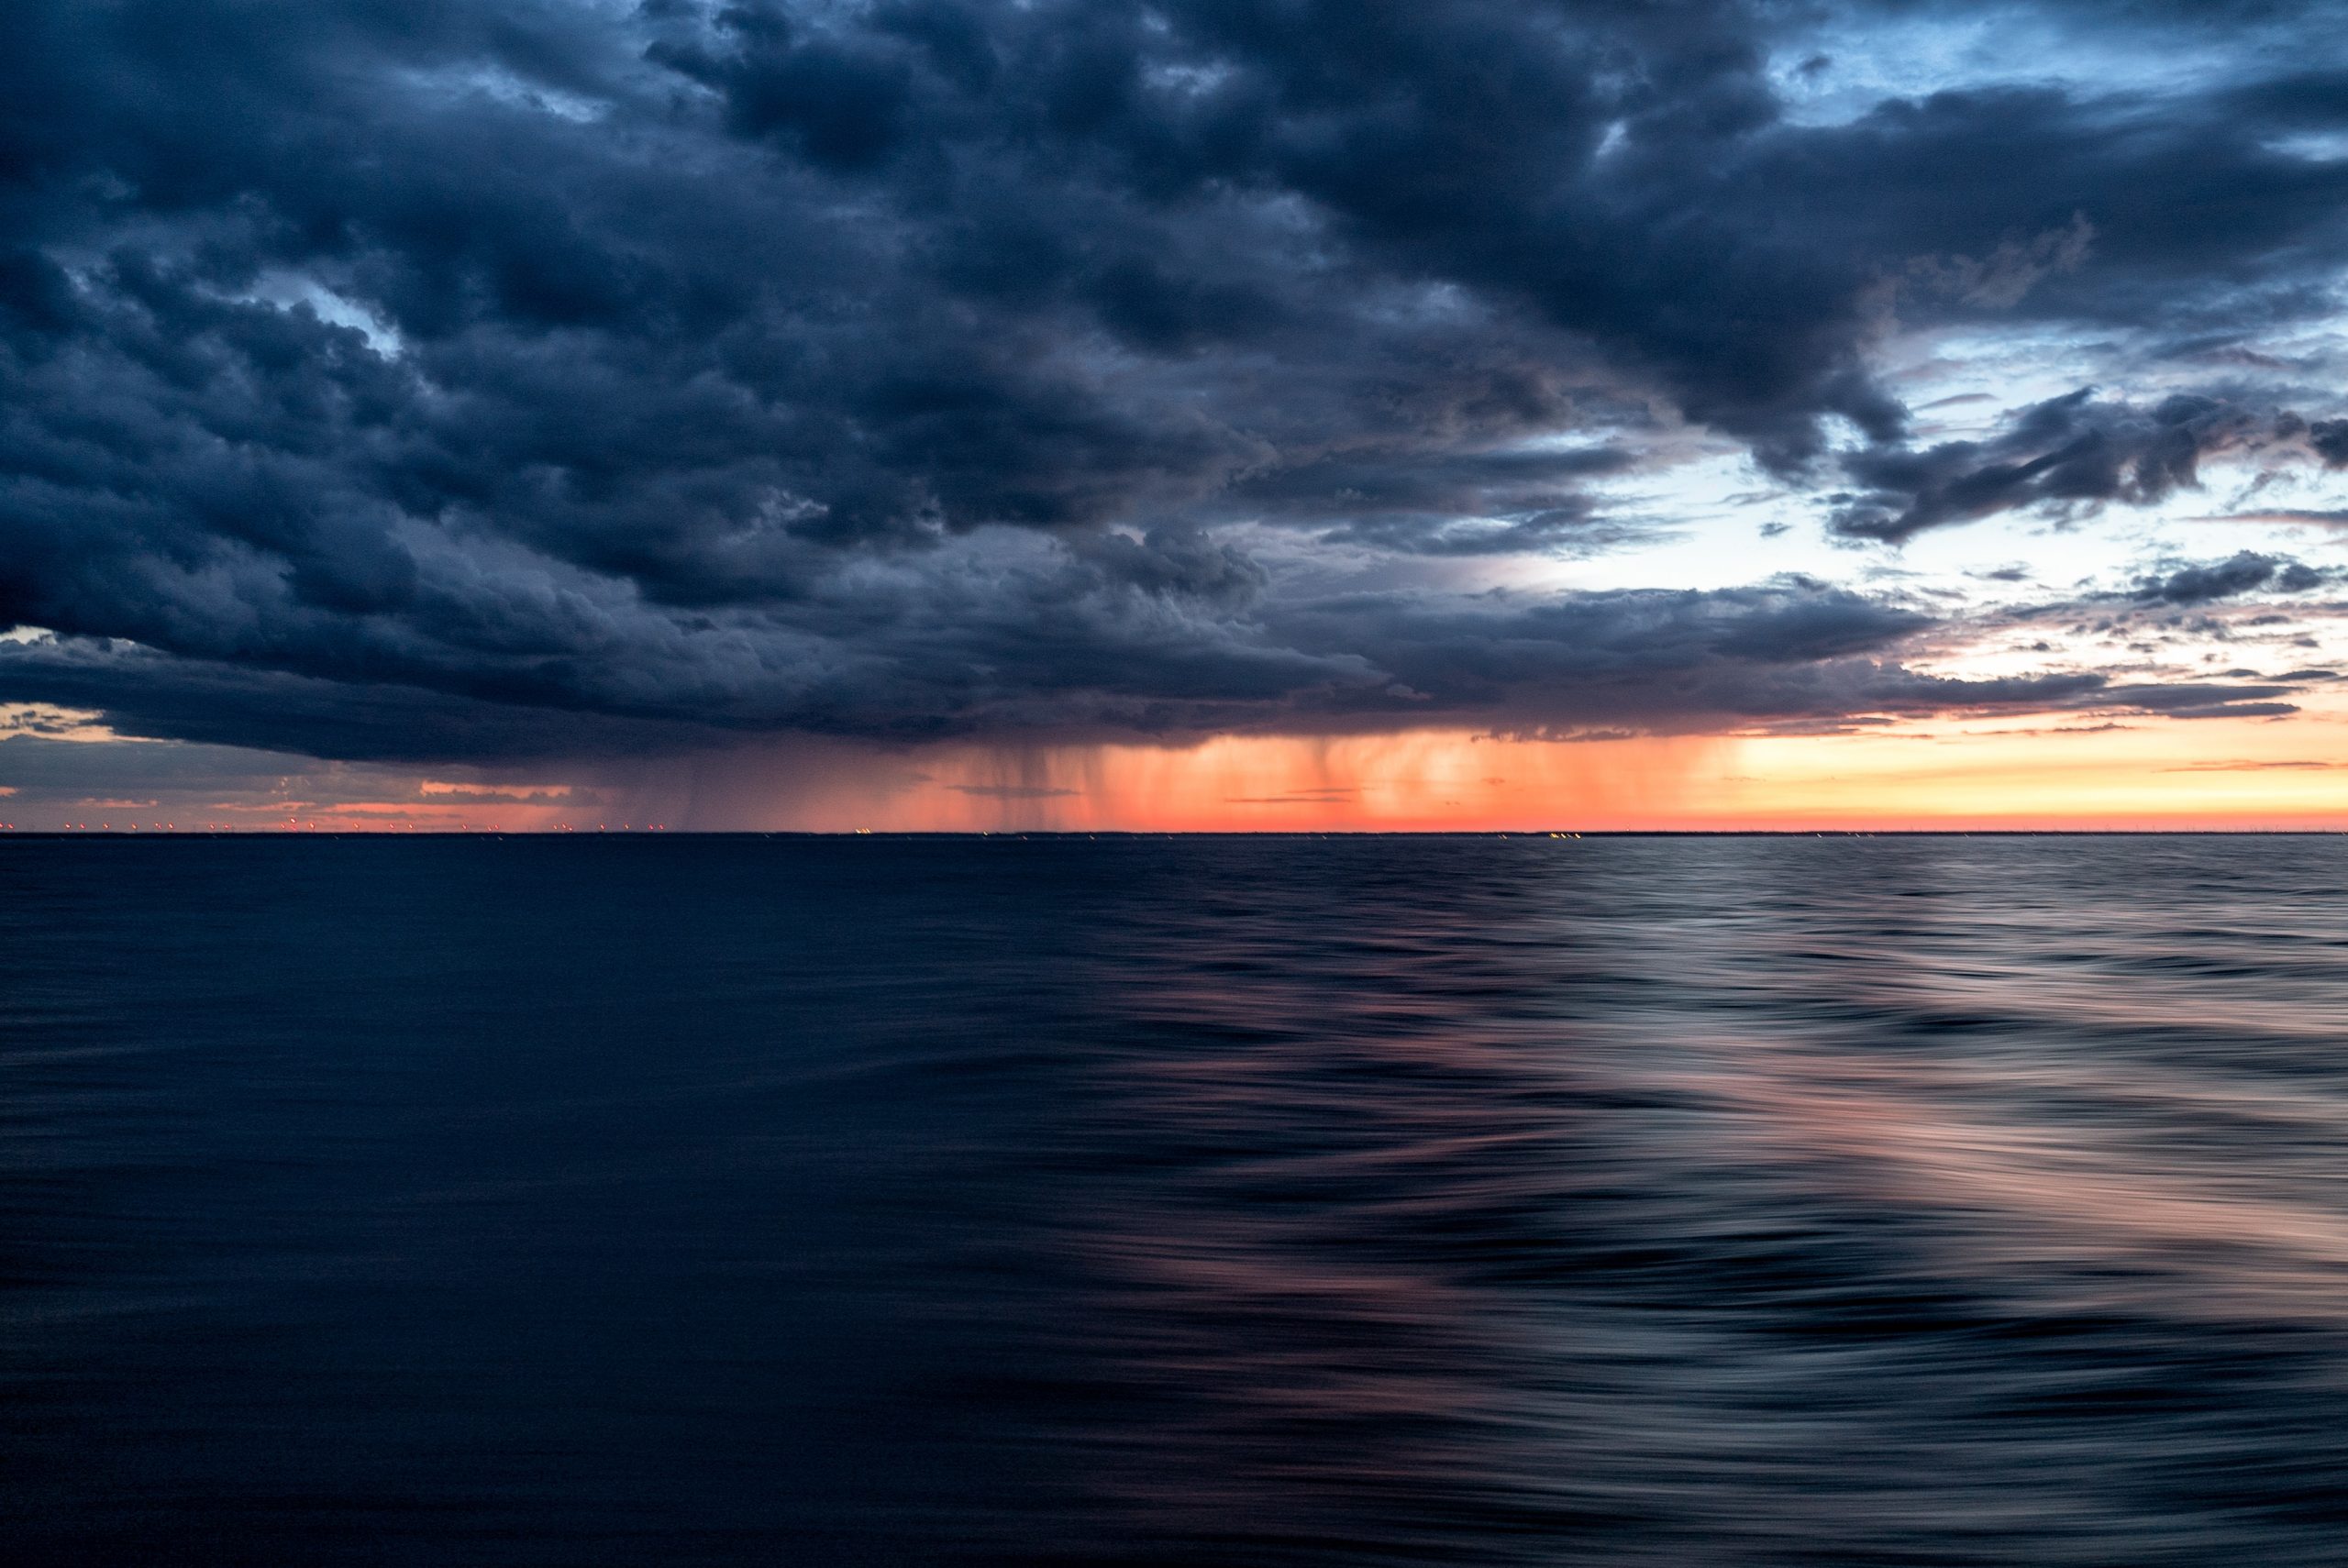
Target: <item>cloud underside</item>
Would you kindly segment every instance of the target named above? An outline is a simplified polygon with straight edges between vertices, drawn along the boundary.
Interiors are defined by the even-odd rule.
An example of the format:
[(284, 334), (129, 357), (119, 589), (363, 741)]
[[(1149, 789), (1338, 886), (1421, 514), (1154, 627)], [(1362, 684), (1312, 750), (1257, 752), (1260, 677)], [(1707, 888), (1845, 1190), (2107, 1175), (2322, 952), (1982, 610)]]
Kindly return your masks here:
[[(981, 735), (1080, 740), (1149, 735), (1176, 741), (1208, 733), (1355, 733), (1460, 723), (1562, 739), (1749, 729), (1812, 733), (1938, 714), (2069, 712), (2192, 718), (2281, 716), (2328, 670), (2176, 681), (2133, 681), (2077, 670), (1972, 680), (1910, 667), (1897, 650), (1934, 625), (1926, 615), (1814, 582), (1789, 579), (1746, 591), (1597, 592), (1516, 606), (1487, 598), (1445, 603), (1411, 594), (1365, 595), (1292, 607), (1275, 619), (1165, 627), (1130, 587), (1082, 609), (1082, 624), (1057, 635), (983, 626), (940, 635), (923, 650), (928, 660), (844, 668), (831, 688), (811, 688), (792, 669), (770, 690), (747, 677), (684, 719), (663, 701), (558, 702), (539, 685), (515, 696), (335, 680), (79, 638), (0, 646), (0, 684), (25, 698), (70, 709), (102, 708), (134, 734), (371, 760), (513, 759), (570, 755), (643, 756), (729, 745), (750, 734), (789, 729), (909, 741)], [(1003, 667), (993, 635), (1018, 646), (1024, 665)], [(683, 670), (673, 678), (714, 693), (716, 679)], [(660, 673), (632, 665), (632, 677), (651, 683)]]
[[(1888, 543), (2010, 511), (2060, 513), (2165, 499), (2219, 454), (2348, 465), (2348, 427), (2322, 388), (2250, 370), (2187, 395), (2077, 390), (1969, 441), (1924, 442), (1868, 357), (1887, 325), (2059, 326), (2204, 347), (2322, 315), (2341, 254), (2348, 161), (2305, 149), (2348, 127), (2348, 79), (2294, 63), (2160, 93), (2032, 85), (1891, 97), (1835, 124), (1792, 116), (1784, 70), (1799, 19), (1777, 6), (1063, 0), (593, 7), (532, 0), (200, 7), (49, 1), (17, 8), (0, 92), (0, 624), (54, 628), (58, 640), (0, 645), (0, 698), (101, 709), (138, 733), (351, 757), (468, 758), (670, 750), (772, 729), (890, 737), (1390, 727), (1456, 716), (1532, 731), (1845, 723), (1925, 712), (2032, 709), (2254, 714), (2289, 711), (2288, 681), (2145, 685), (2072, 671), (1967, 682), (1911, 668), (1924, 612), (1795, 578), (1735, 590), (1469, 597), (1441, 585), (1463, 557), (1589, 554), (1640, 536), (1605, 490), (1694, 439), (1733, 445), (1854, 540)], [(2143, 600), (2178, 606), (2314, 583), (2238, 560), (2148, 583)], [(1376, 594), (1326, 590), (1315, 562), (1397, 562)], [(2086, 5), (2039, 9), (2086, 40), (2119, 13)], [(2129, 26), (2197, 28), (2205, 13), (2132, 8)], [(2320, 28), (2323, 9), (2265, 6), (2261, 26)]]

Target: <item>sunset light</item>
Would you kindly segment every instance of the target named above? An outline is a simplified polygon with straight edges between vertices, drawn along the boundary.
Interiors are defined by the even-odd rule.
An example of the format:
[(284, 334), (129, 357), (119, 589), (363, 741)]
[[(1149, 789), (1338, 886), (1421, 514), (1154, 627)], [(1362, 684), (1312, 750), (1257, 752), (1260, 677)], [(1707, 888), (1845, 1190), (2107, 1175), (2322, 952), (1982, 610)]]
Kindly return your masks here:
[(0, 61), (0, 1568), (2348, 1568), (2348, 0), (10, 0)]

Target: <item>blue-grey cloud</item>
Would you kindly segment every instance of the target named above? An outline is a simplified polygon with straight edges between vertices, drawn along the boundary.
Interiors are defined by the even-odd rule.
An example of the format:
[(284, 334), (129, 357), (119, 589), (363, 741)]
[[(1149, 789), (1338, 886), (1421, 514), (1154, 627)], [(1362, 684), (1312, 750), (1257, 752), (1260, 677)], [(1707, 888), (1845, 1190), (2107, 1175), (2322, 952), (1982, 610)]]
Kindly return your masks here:
[(2337, 575), (2297, 560), (2244, 550), (2221, 561), (2186, 565), (2164, 575), (2143, 580), (2131, 596), (2139, 602), (2183, 606), (2198, 605), (2262, 591), (2289, 593), (2310, 591), (2336, 580)]
[(2094, 388), (2084, 388), (2023, 409), (1989, 440), (1948, 442), (1922, 449), (1877, 446), (1844, 458), (1844, 472), (1865, 489), (1843, 497), (1833, 524), (1844, 536), (1898, 543), (1929, 529), (2029, 508), (2061, 513), (2116, 502), (2154, 503), (2198, 482), (2201, 461), (2215, 454), (2294, 441), (2307, 436), (2309, 426), (2298, 415), (2222, 396), (2175, 394), (2148, 408), (2096, 396)]
[[(1836, 125), (1788, 116), (1779, 58), (1824, 14), (1864, 22), (1885, 8), (1533, 0), (1084, 0), (578, 5), (554, 0), (328, 0), (227, 6), (27, 0), (0, 65), (0, 623), (52, 627), (67, 640), (0, 657), (0, 694), (96, 706), (162, 734), (359, 756), (653, 750), (761, 728), (875, 734), (1495, 719), (1658, 724), (2061, 697), (1902, 674), (1916, 611), (1814, 586), (1471, 607), (1434, 592), (1345, 601), (1285, 591), (1235, 525), (1314, 549), (1426, 557), (1590, 551), (1640, 536), (1603, 491), (1671, 430), (1729, 437), (1789, 484), (1848, 480), (1837, 526), (1876, 541), (2003, 511), (2158, 500), (2214, 451), (2268, 439), (2334, 466), (2348, 460), (2337, 410), (2237, 387), (2165, 402), (2083, 394), (2041, 405), (1988, 441), (1922, 447), (1866, 355), (1890, 307), (1910, 325), (2057, 322), (2176, 337), (2270, 326), (2328, 311), (2348, 213), (2348, 162), (2291, 149), (2348, 127), (2339, 78), (2294, 63), (2178, 90), (1984, 87), (1892, 99)], [(2192, 10), (2047, 6), (2070, 27), (2203, 27)], [(2326, 7), (2273, 6), (2258, 25), (2325, 38)]]

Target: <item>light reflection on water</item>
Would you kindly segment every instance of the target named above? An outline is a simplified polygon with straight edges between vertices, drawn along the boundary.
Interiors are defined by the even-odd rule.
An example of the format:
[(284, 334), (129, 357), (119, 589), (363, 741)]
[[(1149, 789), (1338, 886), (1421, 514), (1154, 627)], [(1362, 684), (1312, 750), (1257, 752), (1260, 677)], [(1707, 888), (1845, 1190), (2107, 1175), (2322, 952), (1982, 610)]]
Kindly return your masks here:
[(2348, 841), (2325, 838), (1471, 839), (21, 844), (0, 845), (0, 1062), (7, 1200), (0, 1296), (0, 1489), (48, 1561), (315, 1562), (904, 1562), (1734, 1563), (2348, 1562)]

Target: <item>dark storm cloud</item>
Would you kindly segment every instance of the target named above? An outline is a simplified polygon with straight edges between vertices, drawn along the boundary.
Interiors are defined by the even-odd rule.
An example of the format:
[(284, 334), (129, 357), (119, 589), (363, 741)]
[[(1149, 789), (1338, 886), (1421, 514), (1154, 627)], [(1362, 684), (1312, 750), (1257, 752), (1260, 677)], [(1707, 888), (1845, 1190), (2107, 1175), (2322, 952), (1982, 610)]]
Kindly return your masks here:
[(2348, 420), (2316, 421), (2310, 425), (2309, 436), (2310, 444), (2328, 467), (2335, 469), (2348, 467)]
[(1545, 548), (1571, 553), (1623, 542), (1641, 530), (1605, 516), (1578, 487), (1590, 477), (1620, 473), (1633, 467), (1631, 455), (1617, 448), (1435, 452), (1368, 449), (1336, 452), (1239, 480), (1228, 491), (1229, 505), (1259, 515), (1268, 513), (1301, 524), (1318, 517), (1332, 525), (1323, 536), (1335, 541), (1371, 543), (1418, 555), (1489, 555)]
[[(1031, 573), (971, 577), (946, 594), (947, 576), (909, 578), (896, 631), (874, 631), (878, 588), (835, 610), (840, 633), (798, 663), (729, 670), (724, 691), (712, 679), (692, 724), (666, 717), (662, 700), (625, 714), (626, 690), (609, 689), (598, 707), (556, 711), (540, 690), (493, 690), (458, 699), (415, 686), (347, 684), (83, 639), (0, 645), (0, 690), (70, 708), (104, 708), (138, 733), (250, 745), (271, 740), (314, 753), (373, 759), (552, 756), (582, 734), (596, 752), (628, 754), (712, 744), (730, 734), (782, 727), (915, 738), (986, 730), (1080, 733), (1344, 727), (1501, 713), (1536, 722), (1645, 719), (1678, 730), (1727, 717), (1807, 716), (1883, 701), (1905, 709), (1940, 690), (1955, 704), (2029, 702), (2049, 694), (2042, 684), (1933, 684), (1877, 658), (1933, 623), (1920, 613), (1799, 578), (1731, 591), (1624, 591), (1548, 600), (1391, 592), (1206, 612), (1196, 598), (1144, 586), (1150, 569), (1125, 557), (1165, 557), (1202, 572), (1195, 538), (1154, 539), (1073, 565), (1039, 552)], [(640, 679), (682, 685), (697, 672), (637, 668)]]
[(176, 657), (133, 646), (76, 640), (0, 645), (0, 690), (12, 699), (106, 712), (116, 729), (137, 735), (353, 759), (408, 762), (466, 757), (489, 762), (578, 755), (646, 755), (705, 746), (726, 738), (723, 731), (696, 723), (634, 719), (458, 697), (421, 688), (379, 682), (346, 683), (230, 664)]
[(2198, 482), (2200, 462), (2211, 455), (2288, 440), (2309, 428), (2293, 414), (2256, 409), (2222, 397), (2178, 394), (2146, 408), (2097, 396), (2087, 387), (2023, 410), (1989, 440), (1951, 442), (1923, 449), (1878, 447), (1844, 457), (1843, 468), (1865, 491), (1843, 502), (1833, 518), (1834, 530), (1847, 536), (1899, 543), (1923, 530), (2023, 509), (2060, 512), (2117, 502), (2149, 504)]
[(1545, 600), (1511, 595), (1355, 594), (1262, 607), (1259, 615), (1202, 621), (1113, 575), (1063, 570), (1055, 580), (985, 580), (958, 605), (928, 605), (882, 660), (862, 638), (862, 663), (838, 658), (829, 685), (811, 689), (803, 671), (779, 668), (766, 686), (735, 688), (692, 723), (662, 716), (654, 702), (633, 715), (378, 683), (360, 687), (80, 639), (0, 645), (0, 690), (67, 708), (104, 708), (131, 733), (379, 761), (515, 761), (581, 753), (620, 756), (707, 747), (780, 727), (909, 739), (987, 733), (1086, 736), (1244, 730), (1341, 731), (1468, 718), (1525, 734), (1584, 734), (1598, 726), (1686, 733), (1730, 724), (1838, 726), (1937, 712), (2094, 709), (2191, 716), (2264, 713), (2300, 684), (2296, 678), (2112, 686), (2102, 674), (2075, 671), (1966, 680), (1908, 668), (1899, 649), (1937, 624), (1925, 614), (1799, 577), (1724, 591), (1625, 590)]
[(2182, 719), (2285, 716), (2298, 712), (2298, 706), (2285, 700), (2298, 690), (2291, 685), (2246, 682), (2185, 682), (2166, 685), (2134, 684), (2108, 687), (2099, 696), (2114, 704), (2123, 704), (2133, 711)]
[(2348, 127), (2338, 80), (2304, 72), (2162, 96), (2037, 86), (1897, 99), (1835, 126), (1789, 120), (1772, 70), (1822, 8), (1511, 0), (1186, 0), (593, 6), (557, 0), (336, 0), (228, 6), (29, 0), (0, 56), (0, 618), (68, 635), (0, 657), (0, 697), (77, 702), (157, 733), (374, 757), (648, 749), (764, 727), (880, 734), (1411, 719), (1486, 707), (1530, 722), (1680, 722), (2036, 698), (1901, 675), (1892, 654), (1913, 613), (1811, 586), (1466, 609), (1439, 596), (1309, 601), (1218, 532), (1238, 523), (1393, 557), (1588, 552), (1637, 536), (1594, 487), (1636, 470), (1642, 440), (1687, 423), (1733, 438), (1786, 478), (1817, 474), (1837, 420), (1866, 437), (1839, 526), (1876, 540), (2010, 508), (2158, 499), (2212, 452), (2267, 436), (2348, 462), (2336, 418), (2288, 428), (2253, 400), (2057, 399), (1988, 442), (1911, 448), (1905, 409), (1866, 368), (1884, 322), (2065, 321), (2178, 335), (2283, 322), (2321, 309), (2342, 241), (2348, 162), (2292, 153), (2287, 138)]
[(2183, 606), (2198, 605), (2263, 590), (2289, 593), (2309, 591), (2333, 580), (2332, 575), (2297, 560), (2244, 550), (2221, 561), (2184, 566), (2164, 576), (2145, 579), (2132, 594), (2137, 602)]

